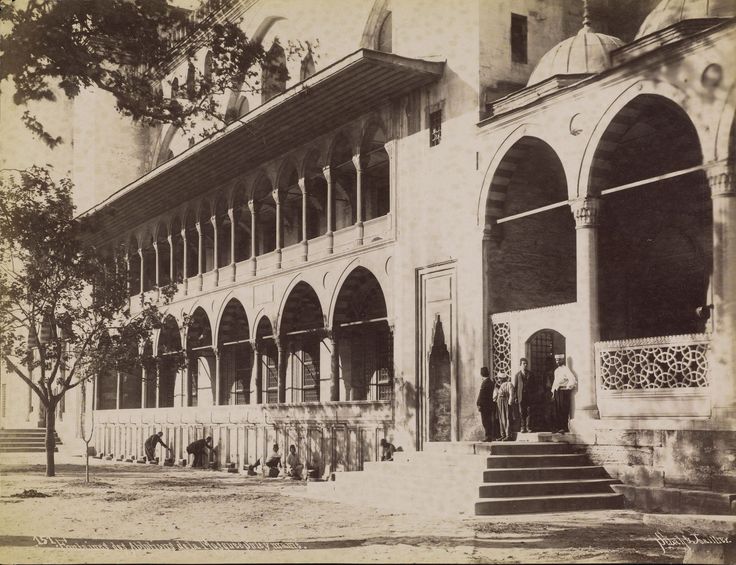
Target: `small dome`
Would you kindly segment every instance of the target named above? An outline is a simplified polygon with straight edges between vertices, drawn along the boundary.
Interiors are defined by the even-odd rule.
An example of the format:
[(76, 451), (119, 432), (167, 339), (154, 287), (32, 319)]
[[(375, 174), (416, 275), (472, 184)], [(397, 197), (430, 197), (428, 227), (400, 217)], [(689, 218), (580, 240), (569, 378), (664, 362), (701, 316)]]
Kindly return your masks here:
[(684, 20), (709, 18), (730, 17), (736, 16), (736, 2), (732, 0), (662, 0), (644, 21), (637, 32), (636, 39), (666, 28)]
[(592, 31), (589, 26), (585, 25), (576, 35), (561, 42), (554, 47), (543, 56), (529, 78), (527, 86), (536, 84), (556, 75), (591, 74), (598, 73), (609, 68), (611, 64), (610, 57), (610, 52), (624, 44), (621, 40), (615, 37)]

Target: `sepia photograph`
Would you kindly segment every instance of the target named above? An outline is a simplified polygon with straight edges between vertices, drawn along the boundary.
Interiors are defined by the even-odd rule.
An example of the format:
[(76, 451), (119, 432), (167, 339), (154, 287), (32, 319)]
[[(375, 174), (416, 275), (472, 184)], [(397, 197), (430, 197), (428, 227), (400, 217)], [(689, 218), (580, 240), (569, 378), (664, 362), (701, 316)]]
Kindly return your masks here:
[(736, 563), (736, 0), (0, 0), (0, 563)]

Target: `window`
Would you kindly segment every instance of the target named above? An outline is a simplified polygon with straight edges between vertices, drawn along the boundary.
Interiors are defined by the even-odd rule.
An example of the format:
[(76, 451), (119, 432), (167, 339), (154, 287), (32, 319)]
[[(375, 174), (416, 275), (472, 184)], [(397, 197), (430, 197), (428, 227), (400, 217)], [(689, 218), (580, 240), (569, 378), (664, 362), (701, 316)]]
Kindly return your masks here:
[(278, 390), (278, 372), (277, 368), (276, 357), (273, 355), (264, 354), (262, 357), (263, 371), (265, 377), (266, 389), (266, 404), (273, 404), (278, 403), (279, 399)]
[(440, 144), (442, 133), (441, 127), (442, 121), (442, 110), (440, 109), (429, 113), (429, 133), (430, 137), (429, 142), (430, 148)]
[(527, 17), (515, 14), (511, 14), (511, 50), (512, 62), (525, 64), (528, 62), (527, 55)]

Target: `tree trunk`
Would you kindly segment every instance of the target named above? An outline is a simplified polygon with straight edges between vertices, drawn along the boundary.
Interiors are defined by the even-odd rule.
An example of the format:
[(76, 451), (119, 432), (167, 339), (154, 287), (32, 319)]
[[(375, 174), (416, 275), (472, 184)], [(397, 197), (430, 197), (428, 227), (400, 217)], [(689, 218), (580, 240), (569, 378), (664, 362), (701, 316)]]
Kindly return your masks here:
[(50, 404), (46, 410), (46, 434), (45, 438), (46, 458), (46, 476), (51, 477), (55, 476), (55, 459), (54, 455), (56, 446), (55, 441), (55, 414), (56, 404)]

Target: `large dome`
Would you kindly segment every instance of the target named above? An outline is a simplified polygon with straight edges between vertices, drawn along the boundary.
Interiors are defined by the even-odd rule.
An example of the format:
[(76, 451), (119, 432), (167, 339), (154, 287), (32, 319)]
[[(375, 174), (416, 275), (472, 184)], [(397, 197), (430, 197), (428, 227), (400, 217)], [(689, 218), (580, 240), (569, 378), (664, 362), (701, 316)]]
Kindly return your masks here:
[(588, 25), (584, 25), (582, 29), (574, 36), (567, 39), (558, 44), (543, 56), (529, 78), (527, 86), (536, 84), (556, 75), (591, 74), (598, 73), (609, 68), (611, 64), (610, 52), (624, 44), (621, 40), (615, 37), (592, 31)]
[(731, 17), (736, 16), (736, 0), (662, 0), (647, 17), (640, 27), (636, 35), (637, 39), (673, 25), (684, 20), (708, 18)]

